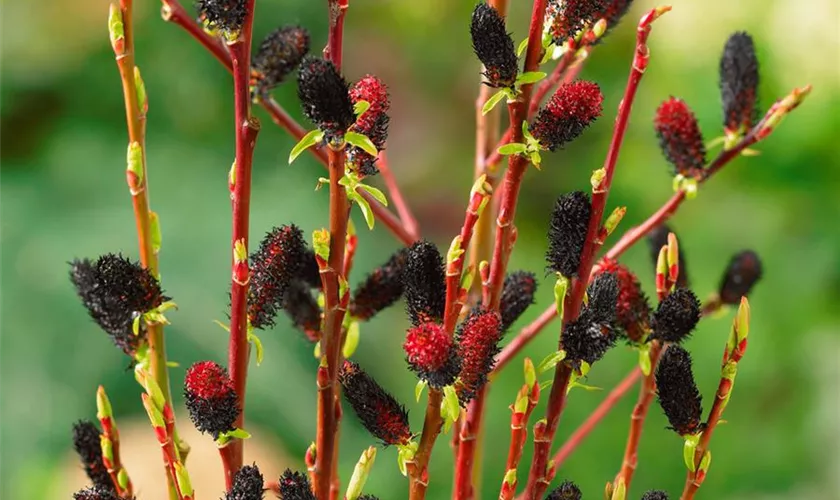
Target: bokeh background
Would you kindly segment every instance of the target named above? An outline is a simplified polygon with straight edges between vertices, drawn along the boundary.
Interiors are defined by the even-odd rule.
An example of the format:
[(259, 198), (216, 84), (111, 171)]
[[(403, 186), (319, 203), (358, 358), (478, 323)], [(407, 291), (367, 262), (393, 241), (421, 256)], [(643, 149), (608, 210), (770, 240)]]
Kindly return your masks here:
[[(714, 462), (700, 496), (710, 499), (838, 499), (840, 308), (839, 160), (838, 3), (827, 0), (680, 1), (656, 26), (650, 41), (652, 59), (637, 98), (609, 204), (630, 207), (621, 230), (644, 219), (672, 194), (669, 170), (657, 147), (650, 119), (657, 104), (671, 94), (684, 98), (695, 110), (708, 140), (721, 134), (721, 115), (717, 84), (718, 55), (729, 33), (746, 29), (755, 37), (761, 62), (763, 108), (795, 86), (813, 83), (813, 96), (758, 147), (761, 156), (736, 159), (672, 220), (680, 235), (695, 291), (703, 298), (713, 291), (730, 256), (741, 249), (754, 248), (764, 261), (766, 275), (751, 297), (753, 322), (750, 345), (726, 419), (712, 443)], [(3, 498), (66, 498), (84, 483), (70, 453), (70, 424), (78, 418), (94, 418), (94, 390), (101, 382), (108, 389), (129, 450), (126, 461), (143, 498), (161, 498), (159, 457), (126, 360), (88, 318), (67, 280), (68, 260), (112, 251), (137, 257), (132, 211), (124, 179), (125, 132), (121, 89), (106, 31), (107, 0), (50, 0), (2, 3), (2, 280), (1, 449)], [(176, 26), (162, 22), (156, 0), (137, 0), (137, 58), (149, 93), (148, 159), (152, 206), (160, 215), (164, 234), (161, 265), (165, 289), (180, 305), (167, 332), (170, 357), (182, 365), (172, 370), (178, 402), (184, 367), (203, 359), (225, 360), (226, 335), (212, 320), (225, 318), (229, 275), (229, 208), (226, 175), (234, 155), (230, 76)], [(345, 66), (351, 80), (373, 72), (390, 84), (393, 106), (389, 159), (426, 236), (445, 247), (459, 226), (473, 170), (474, 110), (479, 66), (471, 52), (468, 29), (472, 0), (353, 0), (347, 19)], [(582, 74), (603, 86), (606, 115), (567, 150), (545, 156), (543, 170), (527, 173), (518, 220), (519, 240), (511, 267), (542, 272), (548, 212), (556, 195), (588, 185), (589, 173), (602, 163), (631, 58), (635, 20), (655, 2), (638, 0), (625, 20), (595, 52)], [(249, 443), (268, 476), (276, 477), (284, 467), (302, 468), (301, 457), (314, 435), (315, 390), (312, 346), (285, 321), (262, 335), (267, 360), (250, 371), (247, 426), (257, 435)], [(321, 168), (307, 155), (290, 168), (285, 161), (293, 142), (258, 109), (263, 124), (254, 165), (252, 237), (258, 238), (273, 225), (295, 221), (307, 234), (327, 221), (327, 193), (313, 191)], [(405, 367), (400, 348), (406, 321), (399, 305), (364, 327), (357, 360), (409, 406), (413, 427), (419, 432), (423, 411), (412, 399), (415, 380)], [(588, 498), (597, 498), (619, 467), (635, 392), (621, 403), (556, 476), (577, 481)], [(631, 499), (656, 486), (677, 495), (683, 483), (682, 444), (655, 405), (648, 419)], [(492, 388), (481, 498), (496, 498), (507, 448), (510, 404), (521, 381), (521, 356)], [(283, 23), (301, 23), (310, 29), (316, 51), (325, 44), (326, 2), (259, 0), (255, 36), (259, 38)], [(689, 343), (707, 409), (718, 381), (719, 362), (732, 311), (703, 323)], [(406, 486), (396, 467), (396, 450), (381, 449), (367, 491), (386, 499), (404, 498)], [(205, 460), (190, 460), (200, 497), (220, 497), (219, 466), (207, 437), (190, 436), (193, 447), (204, 447)], [(398, 245), (384, 228), (363, 232), (353, 279), (384, 260)], [(589, 383), (608, 389), (635, 364), (635, 354), (619, 346), (592, 370)], [(556, 440), (560, 443), (602, 399), (604, 392), (573, 391)], [(342, 430), (341, 472), (345, 478), (370, 438), (349, 413)], [(453, 458), (443, 437), (433, 457), (429, 498), (448, 498)], [(642, 244), (625, 255), (650, 292), (653, 279), (647, 248)], [(508, 23), (517, 41), (526, 36), (530, 2), (514, 1)], [(553, 324), (525, 352), (538, 361), (555, 347), (558, 328)], [(276, 91), (277, 100), (300, 117), (293, 80)], [(546, 280), (523, 324), (551, 302), (551, 284)]]

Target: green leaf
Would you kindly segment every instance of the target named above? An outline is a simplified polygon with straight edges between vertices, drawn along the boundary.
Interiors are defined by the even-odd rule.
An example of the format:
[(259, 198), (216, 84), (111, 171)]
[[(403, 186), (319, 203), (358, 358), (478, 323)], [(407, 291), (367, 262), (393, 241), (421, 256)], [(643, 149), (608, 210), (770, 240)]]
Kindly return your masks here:
[(358, 100), (354, 105), (354, 112), (357, 117), (361, 115), (370, 108), (371, 105), (369, 101), (363, 100)]
[(554, 287), (554, 291), (555, 307), (558, 313), (558, 318), (563, 318), (565, 297), (569, 286), (569, 279), (559, 274)]
[(358, 321), (352, 321), (348, 328), (342, 352), (344, 357), (348, 359), (353, 355), (357, 348), (360, 340), (360, 326)]
[(218, 320), (213, 320), (213, 322), (229, 333), (230, 333), (230, 329), (228, 325), (226, 325), (220, 321)]
[(526, 49), (527, 48), (529, 39), (525, 37), (520, 43), (517, 49), (517, 56), (521, 56), (522, 54)]
[(507, 96), (506, 89), (501, 89), (487, 100), (484, 105), (482, 109), (482, 115), (486, 115), (488, 113), (503, 99)]
[(384, 206), (388, 207), (388, 201), (385, 195), (382, 191), (375, 187), (360, 183), (357, 186), (357, 188), (367, 192), (372, 196), (379, 202)]
[(543, 373), (554, 368), (558, 363), (565, 359), (567, 353), (563, 350), (559, 350), (552, 353), (545, 357), (538, 365), (536, 369), (538, 373)]
[(459, 417), (461, 408), (457, 394), (453, 386), (449, 385), (444, 387), (444, 397), (442, 410), (445, 408), (447, 414), (446, 418), (452, 422), (456, 421)]
[(648, 348), (640, 348), (639, 351), (639, 360), (638, 360), (641, 371), (646, 376), (650, 375), (652, 367), (651, 365), (650, 352)]
[(527, 151), (527, 147), (524, 143), (519, 143), (511, 142), (499, 147), (498, 150), (499, 154), (504, 155), (511, 155), (524, 153)]
[(358, 205), (361, 210), (368, 227), (371, 231), (374, 228), (375, 218), (369, 203), (368, 201), (356, 193), (351, 193), (356, 196), (350, 196)]
[(378, 150), (371, 140), (366, 136), (357, 132), (347, 131), (344, 137), (346, 142), (363, 150), (374, 157), (378, 155)]
[(533, 72), (527, 72), (523, 73), (516, 78), (516, 85), (520, 85), (531, 84), (535, 83), (545, 78), (547, 74), (544, 72), (535, 71)]
[(289, 164), (293, 163), (298, 156), (304, 151), (320, 142), (324, 138), (324, 134), (319, 128), (306, 133), (293, 148), (290, 153), (288, 161)]
[(529, 157), (532, 164), (538, 169), (540, 168), (541, 162), (541, 156), (539, 152), (540, 151), (532, 151), (529, 153)]
[(256, 361), (258, 366), (262, 363), (263, 359), (264, 352), (262, 343), (259, 337), (253, 333), (253, 328), (248, 325), (247, 340), (253, 343), (255, 348)]
[(421, 397), (424, 390), (427, 386), (428, 382), (424, 380), (419, 380), (415, 387), (415, 398), (417, 402), (419, 402)]
[(696, 448), (699, 442), (700, 434), (692, 435), (685, 436), (685, 440), (683, 452), (684, 463), (690, 472), (696, 472), (696, 464), (694, 459)]

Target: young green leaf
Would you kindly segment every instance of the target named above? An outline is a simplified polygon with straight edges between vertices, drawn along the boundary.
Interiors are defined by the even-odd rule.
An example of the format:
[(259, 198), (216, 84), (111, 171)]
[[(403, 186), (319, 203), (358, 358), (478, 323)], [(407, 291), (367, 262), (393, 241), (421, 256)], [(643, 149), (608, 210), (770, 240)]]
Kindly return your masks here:
[(379, 189), (369, 185), (360, 183), (357, 186), (357, 188), (366, 191), (384, 206), (388, 207), (388, 201), (384, 193)]
[(357, 117), (361, 115), (370, 108), (370, 102), (365, 100), (358, 100), (354, 105), (354, 112)]
[(567, 353), (563, 350), (559, 350), (552, 353), (547, 356), (538, 364), (537, 369), (537, 373), (543, 373), (549, 370), (554, 368), (558, 363), (565, 359)]
[(324, 134), (320, 129), (316, 129), (309, 132), (301, 138), (299, 142), (294, 146), (290, 153), (288, 161), (289, 164), (293, 163), (298, 156), (304, 151), (320, 142), (324, 138)]
[(253, 333), (253, 328), (249, 326), (247, 336), (247, 340), (253, 343), (255, 348), (256, 360), (258, 366), (262, 363), (263, 359), (264, 352), (262, 343), (258, 336)]
[(488, 113), (503, 99), (507, 96), (506, 89), (501, 89), (496, 93), (489, 98), (485, 103), (482, 109), (482, 115), (486, 115)]
[(371, 140), (366, 136), (357, 132), (347, 131), (344, 137), (346, 142), (363, 150), (374, 157), (378, 155), (378, 150)]
[(535, 83), (545, 78), (547, 74), (544, 72), (535, 71), (531, 72), (525, 72), (518, 76), (515, 83), (519, 86), (522, 85)]
[(524, 153), (527, 151), (527, 147), (524, 143), (519, 143), (511, 142), (499, 147), (498, 150), (499, 154), (504, 155), (511, 155)]
[(360, 339), (360, 327), (358, 321), (352, 321), (347, 329), (347, 332), (342, 351), (344, 358), (350, 358), (354, 353), (358, 346)]

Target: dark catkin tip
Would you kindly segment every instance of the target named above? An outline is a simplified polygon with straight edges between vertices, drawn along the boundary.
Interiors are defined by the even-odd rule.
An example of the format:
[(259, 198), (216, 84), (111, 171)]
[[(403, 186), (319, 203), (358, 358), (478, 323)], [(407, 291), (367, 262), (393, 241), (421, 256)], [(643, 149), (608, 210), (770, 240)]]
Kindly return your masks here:
[(560, 196), (556, 201), (552, 213), (548, 233), (548, 249), (546, 255), (549, 270), (570, 278), (577, 275), (588, 226), (591, 210), (591, 203), (588, 195), (581, 191), (576, 191)]
[(417, 374), (419, 378), (427, 382), (433, 387), (438, 388), (453, 384), (460, 371), (461, 362), (452, 338), (446, 333), (441, 325), (433, 322), (427, 322), (408, 330), (403, 346), (410, 369)]
[(231, 32), (237, 32), (241, 29), (247, 13), (246, 0), (196, 0), (196, 6), (200, 20), (204, 23), (206, 27), (212, 30), (220, 29)]
[(599, 19), (601, 14), (607, 8), (607, 2), (603, 0), (549, 0), (545, 18), (552, 20), (549, 29), (553, 42), (558, 45), (565, 43), (569, 37), (573, 37), (580, 31)]
[(737, 305), (742, 297), (748, 296), (752, 288), (762, 278), (762, 264), (757, 254), (751, 250), (745, 250), (733, 256), (728, 265), (720, 284), (719, 291), (720, 299), (722, 303), (732, 305)]
[(303, 281), (295, 280), (290, 283), (285, 292), (283, 299), (283, 308), (295, 327), (304, 332), (309, 340), (313, 342), (317, 341), (319, 335), (321, 319), (321, 309), (309, 288)]
[(564, 146), (582, 134), (585, 129), (602, 114), (603, 96), (597, 83), (584, 80), (579, 80), (571, 83), (561, 85), (550, 99), (539, 112), (529, 127), (530, 133), (538, 140), (543, 148), (553, 151)]
[(736, 32), (730, 36), (725, 45), (720, 62), (720, 86), (724, 117), (724, 127), (727, 132), (745, 131), (755, 123), (758, 117), (758, 100), (759, 66), (752, 37), (745, 32)]
[(230, 490), (226, 493), (224, 500), (263, 500), (265, 491), (264, 486), (264, 480), (263, 476), (256, 465), (245, 465), (235, 474), (233, 485)]
[(703, 430), (701, 422), (702, 410), (702, 397), (697, 389), (692, 371), (692, 364), (690, 354), (684, 349), (677, 345), (671, 345), (663, 354), (658, 365), (656, 373), (656, 384), (660, 404), (670, 424), (670, 428), (684, 436), (695, 434)]
[(616, 321), (628, 339), (634, 342), (640, 341), (649, 329), (651, 309), (647, 298), (636, 276), (629, 268), (611, 259), (603, 259), (599, 265), (595, 276), (604, 273), (610, 273), (615, 275), (618, 281), (619, 291), (616, 309)]
[(407, 248), (402, 248), (393, 254), (386, 263), (372, 271), (354, 291), (349, 307), (349, 311), (352, 316), (361, 320), (368, 320), (400, 299), (404, 290), (403, 275), (406, 265), (409, 252)]
[(212, 361), (206, 361), (193, 364), (186, 373), (184, 385), (185, 405), (189, 411), (190, 417), (196, 429), (203, 433), (210, 433), (215, 440), (222, 433), (234, 430), (234, 423), (240, 412), (237, 397), (231, 381), (225, 368)]
[(252, 58), (252, 73), (255, 95), (265, 95), (285, 80), (287, 76), (295, 70), (309, 51), (310, 37), (307, 30), (299, 26), (285, 26), (269, 33), (261, 43), (258, 49)]
[(500, 301), (501, 328), (502, 334), (506, 333), (513, 324), (527, 309), (535, 300), (535, 295), (538, 285), (535, 274), (525, 271), (517, 271), (506, 276)]
[(96, 489), (104, 491), (113, 492), (114, 487), (107, 469), (104, 464), (101, 450), (100, 433), (98, 428), (92, 421), (86, 420), (82, 420), (75, 423), (72, 429), (73, 447), (79, 458), (88, 477)]
[(330, 61), (311, 56), (306, 56), (301, 63), (298, 75), (298, 94), (304, 114), (324, 132), (328, 141), (339, 138), (355, 123), (355, 116), (352, 103), (349, 94), (349, 84)]
[[(658, 256), (662, 247), (667, 245), (669, 233), (677, 234), (666, 224), (660, 224), (651, 230), (647, 237), (653, 268), (656, 269)], [(684, 245), (680, 239), (680, 244), (678, 249), (679, 267), (679, 273), (676, 284), (678, 288), (689, 288), (689, 281), (687, 269), (687, 262), (683, 250)]]
[(669, 500), (668, 495), (665, 491), (659, 490), (648, 490), (643, 496), (641, 500)]
[(628, 11), (634, 0), (606, 0), (603, 9), (594, 16), (595, 21), (604, 18), (607, 22), (607, 32), (598, 39), (595, 43), (600, 43), (611, 30), (618, 25)]
[(693, 292), (684, 288), (678, 288), (668, 295), (660, 302), (652, 320), (652, 330), (651, 339), (659, 340), (663, 342), (680, 343), (688, 338), (700, 320), (701, 312), (700, 302)]
[[(368, 74), (350, 88), (350, 97), (353, 104), (363, 101), (369, 102), (370, 107), (358, 117), (350, 130), (367, 136), (379, 151), (383, 150), (387, 140), (390, 118), (387, 113), (390, 108), (390, 101), (387, 88), (379, 78)], [(361, 177), (374, 175), (379, 172), (376, 164), (377, 158), (364, 151), (356, 146), (350, 146), (347, 151), (347, 160), (353, 170)]]
[(687, 177), (700, 177), (706, 163), (706, 151), (699, 125), (692, 111), (684, 101), (675, 97), (671, 97), (663, 102), (657, 110), (654, 120), (654, 125), (661, 149), (667, 160), (673, 165), (675, 173)]
[(95, 262), (85, 259), (71, 262), (70, 277), (83, 304), (87, 309), (91, 317), (111, 338), (113, 342), (127, 354), (133, 356), (139, 345), (145, 341), (145, 321), (139, 321), (139, 333), (135, 335), (133, 329), (134, 318), (159, 306), (170, 298), (163, 295), (159, 282), (147, 269), (142, 268), (139, 264), (116, 254), (107, 254), (98, 258)]
[(386, 445), (393, 445), (406, 444), (411, 438), (411, 432), (408, 421), (408, 414), (402, 405), (354, 362), (346, 360), (339, 374), (339, 381), (342, 386), (344, 395), (365, 428), (375, 437), (379, 439)]
[(296, 471), (290, 469), (286, 469), (281, 476), (278, 482), (281, 500), (317, 500), (313, 492), (308, 478), (306, 474)]
[(497, 10), (488, 4), (482, 2), (476, 5), (472, 15), (470, 30), (474, 52), (485, 68), (484, 75), (486, 79), (486, 84), (492, 87), (513, 87), (518, 71), (518, 63), (513, 41), (510, 35), (506, 30), (505, 20)]
[(446, 294), (444, 261), (436, 246), (431, 242), (424, 240), (415, 243), (409, 248), (403, 273), (403, 281), (407, 312), (410, 320), (415, 326), (428, 321), (441, 322), (444, 313)]
[(495, 366), (495, 355), (500, 351), (499, 344), (502, 335), (501, 326), (501, 316), (496, 312), (477, 308), (460, 324), (456, 333), (456, 339), (458, 347), (458, 356), (461, 362), (460, 382), (456, 388), (461, 404), (464, 406), (475, 397), (487, 381), (487, 376)]
[(113, 488), (107, 488), (99, 486), (93, 486), (76, 492), (72, 495), (74, 500), (135, 500), (135, 497), (128, 498), (119, 496)]
[(306, 261), (312, 257), (308, 250), (301, 229), (292, 224), (273, 228), (261, 241), (259, 249), (250, 255), (250, 283), (248, 301), (248, 319), (253, 327), (259, 329), (267, 329), (274, 326), (277, 313), (283, 306), (284, 295), (291, 281), (302, 273), (311, 263)]
[(582, 492), (576, 484), (570, 481), (566, 480), (548, 494), (545, 498), (545, 500), (582, 500)]

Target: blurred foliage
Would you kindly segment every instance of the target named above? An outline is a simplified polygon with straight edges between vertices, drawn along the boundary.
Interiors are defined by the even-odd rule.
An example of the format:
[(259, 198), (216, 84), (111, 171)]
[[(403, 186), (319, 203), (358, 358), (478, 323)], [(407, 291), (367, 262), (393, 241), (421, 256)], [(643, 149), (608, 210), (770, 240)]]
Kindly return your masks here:
[[(657, 103), (672, 94), (682, 97), (694, 108), (709, 140), (721, 132), (716, 63), (728, 33), (745, 28), (755, 36), (762, 65), (761, 97), (764, 107), (799, 84), (813, 83), (815, 92), (759, 149), (761, 156), (737, 159), (674, 217), (696, 291), (701, 297), (714, 290), (730, 254), (749, 246), (763, 258), (766, 276), (752, 296), (753, 332), (726, 420), (712, 442), (714, 460), (702, 498), (829, 498), (836, 494), (837, 421), (838, 302), (840, 298), (840, 253), (837, 140), (839, 129), (837, 3), (817, 0), (805, 7), (794, 0), (677, 2), (674, 11), (658, 22), (651, 38), (652, 59), (635, 105), (609, 205), (630, 207), (620, 230), (642, 221), (671, 194), (670, 172), (657, 148), (650, 120)], [(115, 250), (136, 257), (134, 224), (123, 172), (126, 139), (121, 89), (105, 29), (106, 0), (3, 2), (2, 145), (2, 431), (2, 495), (11, 498), (44, 498), (69, 445), (69, 426), (74, 419), (93, 417), (96, 384), (106, 383), (118, 415), (143, 415), (126, 361), (90, 321), (76, 299), (67, 278), (67, 260)], [(218, 63), (176, 27), (160, 20), (157, 1), (147, 0), (137, 4), (137, 57), (149, 95), (148, 159), (152, 206), (160, 214), (164, 236), (161, 263), (164, 286), (180, 306), (167, 330), (170, 358), (182, 364), (172, 372), (177, 397), (184, 367), (199, 359), (225, 360), (226, 335), (211, 320), (225, 318), (229, 275), (229, 211), (226, 178), (234, 150), (230, 78)], [(350, 79), (374, 72), (390, 85), (393, 107), (389, 158), (425, 233), (444, 247), (459, 227), (472, 174), (474, 102), (478, 86), (478, 65), (471, 52), (467, 25), (473, 2), (353, 0), (347, 19), (345, 66)], [(582, 74), (603, 86), (606, 115), (573, 146), (544, 158), (543, 170), (527, 173), (518, 219), (519, 239), (511, 269), (542, 270), (545, 226), (553, 199), (563, 191), (587, 187), (590, 171), (602, 163), (631, 57), (635, 19), (654, 2), (638, 0), (626, 21), (595, 51)], [(263, 337), (267, 361), (250, 371), (248, 419), (273, 430), (292, 455), (300, 458), (314, 435), (315, 397), (311, 346), (285, 322)], [(308, 232), (326, 223), (327, 195), (313, 190), (321, 170), (311, 158), (286, 166), (292, 141), (258, 109), (263, 124), (254, 165), (252, 235), (255, 239), (274, 225), (294, 221)], [(406, 322), (399, 306), (364, 327), (357, 360), (408, 404), (416, 432), (422, 424), (422, 407), (412, 401), (414, 379), (405, 368), (400, 346)], [(557, 480), (572, 478), (594, 499), (619, 468), (634, 393), (625, 399), (559, 472)], [(631, 499), (653, 487), (679, 492), (684, 478), (680, 439), (669, 431), (658, 407), (651, 409)], [(521, 381), (521, 358), (494, 384), (490, 397), (481, 498), (494, 498), (503, 473), (510, 404)], [(312, 30), (315, 49), (325, 44), (326, 2), (259, 0), (256, 37), (283, 23), (300, 23)], [(704, 322), (689, 343), (707, 409), (717, 383), (718, 365), (732, 314)], [(382, 450), (367, 490), (384, 498), (402, 498), (406, 487), (395, 466), (395, 449)], [(353, 282), (386, 257), (398, 245), (382, 227), (362, 235)], [(608, 390), (635, 362), (634, 354), (619, 346), (594, 368), (588, 382)], [(432, 460), (430, 498), (448, 497), (453, 460), (444, 436)], [(343, 425), (341, 468), (346, 478), (369, 437), (349, 413)], [(574, 391), (562, 420), (558, 443), (599, 403), (603, 393)], [(517, 41), (525, 37), (531, 2), (515, 2), (508, 23)], [(634, 248), (625, 257), (652, 291), (651, 268), (645, 248)], [(557, 328), (554, 324), (525, 351), (536, 361), (555, 348)], [(277, 100), (300, 118), (293, 82), (276, 91)], [(551, 302), (551, 286), (546, 279), (530, 318)]]

